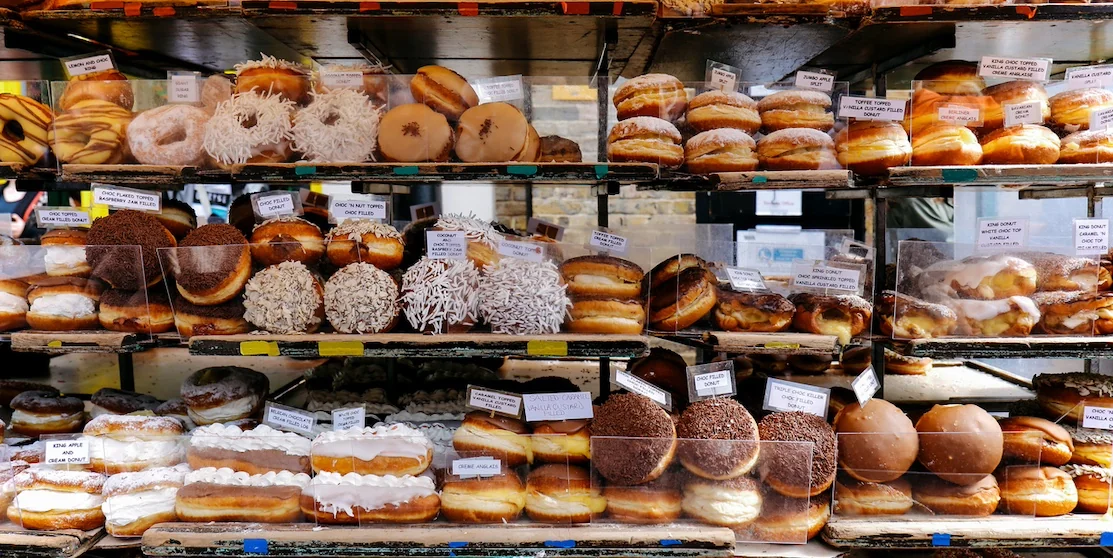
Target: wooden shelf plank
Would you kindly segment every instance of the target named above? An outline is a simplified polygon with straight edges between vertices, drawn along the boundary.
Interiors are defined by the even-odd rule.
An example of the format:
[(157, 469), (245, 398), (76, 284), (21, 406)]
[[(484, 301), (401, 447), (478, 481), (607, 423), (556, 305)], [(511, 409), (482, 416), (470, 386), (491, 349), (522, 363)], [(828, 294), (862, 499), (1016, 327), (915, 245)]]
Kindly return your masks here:
[(837, 337), (803, 333), (748, 333), (717, 331), (711, 331), (704, 334), (705, 341), (717, 351), (738, 354), (838, 355), (840, 349)]
[(105, 534), (103, 529), (88, 531), (73, 530), (43, 531), (26, 530), (10, 522), (0, 523), (0, 555), (8, 556), (52, 558), (72, 558), (83, 554), (102, 538)]
[(905, 353), (912, 356), (939, 358), (1113, 358), (1113, 336), (1083, 337), (1068, 336), (1054, 337), (1043, 337), (1013, 338), (948, 338), (911, 340), (906, 343)]
[(1104, 20), (1113, 16), (1113, 6), (1106, 4), (1082, 4), (1059, 3), (1036, 5), (1032, 4), (987, 6), (919, 5), (897, 6), (873, 8), (866, 24), (929, 22), (969, 22), (973, 21), (998, 22), (1054, 21), (1067, 20)]
[(32, 352), (52, 354), (59, 354), (85, 352), (96, 353), (129, 353), (145, 349), (143, 342), (150, 339), (140, 334), (103, 331), (54, 332), (28, 330), (11, 333), (12, 350), (19, 352)]
[(639, 190), (702, 191), (741, 191), (795, 189), (850, 189), (855, 187), (854, 178), (849, 170), (818, 170), (816, 171), (764, 171), (717, 173), (702, 175), (675, 173), (665, 174), (658, 180), (637, 185)]
[(1013, 185), (1018, 186), (1041, 185), (1083, 185), (1101, 182), (1113, 181), (1113, 164), (1080, 164), (1076, 165), (985, 165), (962, 167), (946, 166), (901, 167), (890, 168), (887, 183), (889, 187), (937, 185)]
[(1060, 517), (1032, 517), (997, 515), (981, 518), (952, 518), (912, 515), (888, 518), (880, 517), (832, 517), (823, 531), (823, 540), (839, 548), (900, 549), (931, 548), (937, 545), (933, 541), (935, 534), (949, 535), (949, 547), (1017, 547), (1040, 548), (1099, 546), (1102, 533), (1112, 530), (1110, 522), (1099, 515), (1071, 515)]

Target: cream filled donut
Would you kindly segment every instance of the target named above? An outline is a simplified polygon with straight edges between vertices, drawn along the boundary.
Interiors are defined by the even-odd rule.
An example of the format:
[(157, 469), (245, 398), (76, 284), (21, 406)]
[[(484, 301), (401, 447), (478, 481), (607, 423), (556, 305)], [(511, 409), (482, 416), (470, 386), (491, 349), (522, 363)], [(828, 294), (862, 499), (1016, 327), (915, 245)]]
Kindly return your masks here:
[(34, 390), (22, 392), (11, 400), (10, 406), (13, 411), (10, 426), (13, 432), (27, 436), (36, 437), (43, 434), (59, 434), (80, 432), (83, 424), (85, 415), (83, 402), (79, 398), (63, 396), (56, 392)]
[(106, 479), (103, 474), (80, 471), (67, 471), (42, 468), (30, 468), (17, 475), (13, 480), (17, 493), (14, 499), (7, 509), (7, 515), (10, 521), (26, 529), (39, 530), (51, 530), (74, 529), (85, 531), (101, 527), (106, 520), (101, 508), (104, 500), (101, 492)]
[(205, 126), (203, 144), (206, 153), (213, 158), (218, 165), (227, 166), (235, 164), (276, 162), (283, 162), (289, 159), (294, 103), (279, 96), (251, 91), (234, 95), (227, 101), (220, 103)]
[(93, 394), (90, 399), (92, 406), (90, 410), (90, 417), (95, 418), (106, 414), (117, 415), (124, 415), (140, 411), (153, 411), (161, 403), (158, 399), (150, 395), (110, 388), (102, 388)]
[(478, 290), (480, 314), (491, 327), (492, 333), (506, 333), (518, 335), (558, 333), (572, 305), (557, 267), (551, 261), (535, 262), (513, 258), (504, 258), (494, 265), (485, 269)]
[(41, 239), (41, 245), (45, 248), (44, 260), (47, 276), (65, 276), (88, 277), (91, 269), (87, 261), (85, 248), (87, 231), (78, 229), (54, 229), (44, 234)]
[(330, 323), (339, 333), (381, 333), (391, 330), (396, 323), (399, 311), (398, 297), (399, 293), (397, 283), (388, 273), (368, 263), (354, 263), (340, 269), (329, 279), (324, 288), (324, 303), (325, 313)]
[(250, 369), (239, 367), (212, 367), (200, 370), (190, 375), (182, 385), (180, 394), (188, 408), (188, 415), (197, 425), (205, 425), (219, 422), (227, 422), (247, 418), (255, 415), (262, 409), (264, 400), (269, 391), (269, 380), (267, 376)]
[(355, 473), (340, 474), (323, 471), (313, 478), (309, 486), (303, 493), (301, 501), (302, 510), (306, 516), (327, 524), (400, 523), (414, 523), (430, 521), (440, 512), (440, 501), (433, 479), (427, 476), (362, 475)]
[(305, 159), (311, 162), (349, 162), (358, 163), (374, 159), (380, 112), (365, 95), (350, 89), (339, 89), (324, 93), (316, 93), (308, 106), (298, 111), (293, 120), (292, 134), (294, 149), (304, 155)]
[(152, 467), (166, 467), (178, 464), (182, 461), (184, 453), (181, 436), (185, 433), (181, 423), (175, 418), (131, 415), (101, 415), (88, 422), (83, 431), (83, 438), (87, 440), (90, 462), (93, 470), (109, 475), (115, 475), (119, 473), (140, 471)]
[(73, 277), (54, 277), (39, 281), (28, 289), (26, 298), (30, 305), (26, 315), (27, 323), (34, 329), (53, 331), (66, 331), (97, 328), (99, 324), (97, 312), (97, 305), (104, 285), (96, 281)]
[(108, 533), (116, 537), (139, 537), (154, 524), (177, 521), (175, 506), (177, 492), (183, 485), (188, 468), (181, 466), (174, 467), (161, 467), (138, 472), (130, 472), (113, 475), (105, 481), (102, 492), (104, 499), (102, 510), (106, 518), (105, 527)]
[(26, 316), (29, 309), (26, 294), (28, 287), (26, 283), (12, 279), (0, 280), (0, 331), (7, 331), (27, 327)]
[(361, 475), (419, 475), (429, 467), (433, 454), (433, 444), (421, 431), (402, 424), (380, 424), (362, 429), (324, 432), (312, 441), (312, 470), (343, 474), (354, 473)]
[(170, 104), (139, 113), (127, 127), (127, 139), (133, 156), (140, 164), (182, 166), (200, 166), (204, 159), (203, 141), (205, 126), (211, 116), (205, 110), (188, 104)]
[(290, 471), (301, 473), (310, 473), (311, 441), (295, 433), (278, 431), (265, 425), (260, 425), (248, 430), (242, 430), (237, 426), (221, 424), (211, 424), (192, 431), (186, 460), (193, 469), (200, 469), (205, 467), (226, 468), (251, 474), (261, 474), (269, 472)]
[(226, 468), (219, 469), (208, 467), (187, 473), (182, 488), (177, 492), (175, 509), (179, 520), (192, 522), (231, 521), (273, 523), (298, 522), (302, 516), (300, 506), (301, 495), (311, 482), (308, 474), (285, 471), (253, 475)]
[(459, 333), (469, 331), (478, 319), (480, 273), (471, 260), (430, 259), (424, 256), (402, 275), (401, 304), (407, 320), (415, 330), (434, 333)]

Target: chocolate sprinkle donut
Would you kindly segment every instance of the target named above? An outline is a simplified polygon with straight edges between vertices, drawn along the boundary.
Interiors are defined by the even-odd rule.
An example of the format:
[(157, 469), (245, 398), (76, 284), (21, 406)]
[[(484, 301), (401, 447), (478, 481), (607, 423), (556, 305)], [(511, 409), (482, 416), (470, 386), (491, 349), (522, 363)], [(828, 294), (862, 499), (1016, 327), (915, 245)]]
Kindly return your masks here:
[(830, 484), (836, 473), (836, 440), (833, 428), (818, 416), (798, 411), (773, 413), (763, 418), (757, 426), (761, 441), (812, 442), (812, 457), (810, 465), (806, 459), (801, 459), (803, 450), (801, 444), (766, 444), (761, 453), (759, 467), (762, 480), (771, 477), (786, 485), (794, 485), (809, 477), (812, 489)]
[(596, 412), (592, 424), (592, 460), (595, 467), (606, 480), (616, 485), (638, 485), (654, 480), (665, 467), (659, 467), (662, 461), (671, 461), (676, 443), (676, 432), (672, 418), (660, 407), (647, 398), (638, 394), (626, 393), (612, 395)]
[[(757, 424), (747, 410), (734, 399), (716, 398), (693, 403), (683, 413), (677, 426), (677, 435), (680, 440), (677, 453), (683, 463), (696, 465), (703, 471), (717, 477), (723, 477), (734, 472), (741, 476), (749, 470), (735, 471), (742, 463), (750, 462), (759, 451)], [(724, 440), (731, 442), (715, 442)]]
[[(137, 290), (158, 282), (162, 274), (157, 249), (173, 247), (177, 244), (165, 227), (151, 214), (133, 210), (122, 210), (94, 221), (87, 235), (86, 255), (94, 277), (105, 280), (114, 288)], [(136, 250), (133, 246), (141, 246), (140, 250)], [(141, 254), (141, 261), (136, 261)]]
[(209, 224), (196, 229), (183, 239), (176, 253), (175, 280), (189, 292), (203, 292), (215, 289), (235, 274), (244, 252), (248, 249), (248, 241), (239, 230), (229, 224)]

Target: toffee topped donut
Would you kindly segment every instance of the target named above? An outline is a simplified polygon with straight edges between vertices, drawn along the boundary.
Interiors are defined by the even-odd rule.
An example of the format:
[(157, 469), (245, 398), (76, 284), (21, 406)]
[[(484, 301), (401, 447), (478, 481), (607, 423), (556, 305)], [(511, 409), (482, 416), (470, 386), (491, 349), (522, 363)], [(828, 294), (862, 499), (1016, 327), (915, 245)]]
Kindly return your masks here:
[(974, 484), (995, 470), (1000, 463), (1003, 453), (1003, 436), (1002, 429), (994, 418), (976, 405), (935, 405), (917, 421), (916, 428), (919, 434), (919, 462), (942, 479), (958, 485)]
[(225, 224), (209, 224), (201, 227), (188, 234), (175, 251), (171, 264), (178, 292), (189, 302), (196, 305), (211, 306), (227, 302), (240, 295), (251, 274), (251, 255), (247, 240), (235, 227)]
[(767, 444), (762, 450), (758, 467), (761, 478), (771, 488), (782, 495), (794, 498), (805, 498), (817, 496), (830, 488), (835, 479), (837, 467), (835, 432), (823, 418), (807, 413), (793, 411), (771, 413), (758, 422), (759, 439), (766, 442), (810, 442), (811, 460), (807, 459), (808, 445), (792, 443), (780, 444)]
[(34, 437), (45, 434), (79, 433), (84, 423), (84, 405), (80, 399), (61, 395), (55, 391), (24, 391), (11, 400), (10, 406), (13, 411), (10, 426), (13, 432)]
[(125, 415), (139, 411), (152, 411), (161, 403), (158, 399), (149, 395), (112, 388), (102, 388), (92, 395), (91, 399), (92, 407), (89, 414), (93, 418), (108, 414), (113, 415)]
[(269, 379), (265, 375), (250, 369), (239, 367), (213, 367), (200, 370), (190, 375), (182, 385), (180, 393), (188, 408), (188, 415), (197, 425), (206, 425), (221, 422), (227, 422), (254, 416), (262, 407), (269, 390)]
[(158, 255), (158, 248), (174, 248), (177, 243), (172, 234), (152, 214), (124, 209), (94, 220), (86, 238), (86, 255), (92, 271), (92, 276), (105, 281), (115, 288), (130, 290), (137, 290), (158, 284), (163, 278)]
[(1024, 462), (1060, 466), (1069, 462), (1074, 452), (1074, 447), (1070, 433), (1061, 426), (1042, 418), (1022, 416), (1013, 416), (998, 421), (1004, 435), (1003, 457)]
[(588, 255), (567, 259), (560, 266), (560, 271), (570, 296), (603, 296), (621, 299), (635, 299), (640, 298), (642, 288), (640, 284), (645, 272), (639, 266), (627, 260), (605, 255)]
[(638, 485), (650, 482), (661, 476), (672, 462), (677, 447), (676, 428), (672, 419), (662, 408), (646, 397), (631, 393), (620, 393), (611, 395), (603, 405), (598, 408), (592, 423), (593, 449), (592, 462), (601, 475), (612, 485)]
[(329, 261), (336, 267), (342, 267), (357, 262), (368, 263), (387, 272), (401, 266), (405, 245), (401, 234), (391, 225), (363, 219), (347, 220), (330, 230), (325, 238), (326, 254)]
[(469, 109), (460, 116), (456, 131), (457, 138), (455, 148), (456, 155), (462, 162), (475, 162), (536, 161), (540, 151), (540, 139), (520, 110), (508, 103), (494, 102), (483, 104)]
[(420, 103), (398, 105), (391, 109), (380, 119), (377, 144), (381, 153), (387, 161), (398, 162), (441, 162), (448, 161), (453, 150), (455, 135), (445, 116)]
[(833, 421), (838, 439), (838, 454), (839, 464), (850, 477), (864, 482), (886, 482), (895, 480), (904, 475), (915, 462), (919, 451), (918, 434), (910, 419), (894, 405), (882, 399), (871, 399), (864, 408), (855, 402), (840, 410)]
[(680, 440), (676, 455), (683, 466), (696, 476), (716, 480), (724, 480), (738, 477), (749, 472), (758, 461), (759, 449), (757, 424), (746, 408), (733, 399), (713, 398), (690, 404), (681, 416), (676, 426), (677, 436)]
[(453, 120), (458, 120), (466, 110), (479, 105), (479, 99), (474, 90), (466, 80), (456, 72), (441, 66), (432, 65), (419, 68), (410, 82), (410, 91), (416, 101), (423, 104)]
[(717, 303), (717, 279), (712, 271), (701, 267), (693, 267), (682, 270), (672, 278), (649, 290), (649, 313), (648, 320), (653, 328), (668, 331), (680, 330), (691, 326), (709, 314)]

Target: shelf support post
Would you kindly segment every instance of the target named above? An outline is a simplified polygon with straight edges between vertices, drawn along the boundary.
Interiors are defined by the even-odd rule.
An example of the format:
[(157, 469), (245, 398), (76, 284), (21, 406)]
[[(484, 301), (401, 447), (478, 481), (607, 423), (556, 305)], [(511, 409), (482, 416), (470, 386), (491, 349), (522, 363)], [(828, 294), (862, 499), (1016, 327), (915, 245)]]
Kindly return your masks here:
[(129, 352), (119, 353), (118, 364), (120, 389), (126, 391), (135, 391), (135, 385), (133, 355)]

